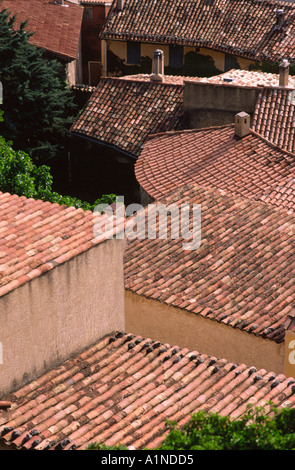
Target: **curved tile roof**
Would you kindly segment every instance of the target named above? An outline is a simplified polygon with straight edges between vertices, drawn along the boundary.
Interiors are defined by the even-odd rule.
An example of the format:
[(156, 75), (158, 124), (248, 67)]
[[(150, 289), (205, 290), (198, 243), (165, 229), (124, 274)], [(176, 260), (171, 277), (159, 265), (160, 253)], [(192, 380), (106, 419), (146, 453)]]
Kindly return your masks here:
[(252, 126), (255, 131), (270, 141), (275, 145), (295, 154), (295, 91), (293, 85), (293, 90), (280, 88), (265, 88), (258, 96), (253, 118)]
[(6, 9), (14, 15), (16, 15), (16, 20), (15, 24), (18, 28), (21, 22), (28, 20), (27, 30), (35, 33), (30, 39), (31, 43), (38, 47), (63, 56), (72, 60), (77, 58), (78, 49), (83, 13), (83, 9), (81, 6), (65, 0), (65, 6), (58, 5), (53, 0), (0, 0), (0, 10)]
[(110, 445), (123, 444), (137, 449), (154, 448), (162, 442), (167, 432), (166, 420), (172, 420), (184, 425), (190, 418), (191, 414), (201, 409), (219, 413), (233, 419), (241, 417), (247, 411), (247, 405), (264, 406), (270, 401), (279, 407), (286, 406), (291, 408), (295, 406), (295, 383), (294, 379), (242, 364), (236, 364), (197, 352), (134, 335), (116, 331), (103, 338), (90, 348), (10, 395), (11, 407), (4, 411), (0, 411), (0, 443), (6, 443), (13, 448), (44, 450), (76, 449), (83, 450), (92, 442), (101, 442)]
[[(95, 236), (95, 224), (99, 218), (105, 218), (91, 212), (42, 201), (0, 192), (0, 231), (1, 235), (0, 246), (0, 297), (8, 293), (12, 290), (37, 277), (83, 252), (103, 241), (106, 234), (99, 238)], [(120, 229), (120, 221), (114, 229), (114, 233)]]
[[(135, 294), (185, 310), (203, 317), (279, 343), (284, 340), (284, 324), (294, 302), (295, 288), (294, 275), (295, 263), (294, 252), (295, 218), (293, 213), (259, 202), (237, 196), (233, 196), (221, 190), (190, 185), (179, 189), (151, 204), (142, 211), (139, 225), (141, 229), (134, 240), (129, 240), (125, 255), (125, 288)], [(150, 239), (146, 232), (149, 211), (156, 212), (157, 204), (168, 206), (174, 203), (180, 209), (183, 204), (190, 204), (190, 223), (192, 223), (192, 204), (201, 204), (201, 247), (191, 250), (183, 249), (183, 238)], [(168, 229), (172, 223), (168, 218)], [(154, 221), (151, 228), (156, 228)]]
[[(295, 60), (294, 35), (295, 28), (294, 19), (295, 9), (294, 4), (282, 1), (266, 0), (185, 0), (157, 0), (153, 1), (147, 0), (125, 0), (123, 11), (118, 11), (114, 0), (110, 11), (101, 34), (101, 38), (164, 44), (174, 44), (209, 48), (259, 61), (276, 61), (286, 58)], [(283, 9), (285, 13), (285, 21), (282, 28), (276, 28), (276, 9)]]
[[(188, 130), (159, 134), (148, 138), (140, 155), (135, 165), (135, 174), (139, 183), (150, 196), (156, 199), (164, 196), (173, 189), (182, 185), (194, 183), (209, 188), (218, 188), (234, 194), (253, 199), (261, 199), (270, 192), (271, 188), (285, 183), (295, 176), (295, 156), (276, 147), (252, 130), (249, 135), (240, 139), (236, 137), (233, 126), (226, 126), (195, 130)], [(290, 197), (287, 201), (282, 202), (282, 206), (290, 210), (294, 210), (294, 198)], [(275, 204), (279, 204), (281, 199), (277, 199)], [(271, 204), (271, 198), (267, 201)]]
[(161, 132), (167, 130), (181, 128), (183, 113), (183, 88), (181, 84), (154, 82), (143, 78), (102, 78), (82, 112), (70, 129), (71, 133), (82, 135), (102, 143), (114, 146), (134, 157), (138, 156), (145, 140), (150, 133)]

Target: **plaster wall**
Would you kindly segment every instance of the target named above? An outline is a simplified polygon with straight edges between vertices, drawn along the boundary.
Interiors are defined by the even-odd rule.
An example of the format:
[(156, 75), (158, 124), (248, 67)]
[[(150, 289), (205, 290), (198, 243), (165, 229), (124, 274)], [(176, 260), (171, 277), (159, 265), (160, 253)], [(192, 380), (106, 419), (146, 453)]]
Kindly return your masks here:
[(250, 117), (252, 118), (260, 90), (255, 88), (230, 85), (220, 85), (209, 83), (200, 83), (186, 82), (184, 89), (184, 106), (186, 125), (187, 128), (203, 128), (218, 125), (233, 124), (236, 113), (243, 111), (249, 113)]
[(18, 288), (0, 299), (0, 339), (2, 346), (2, 360), (0, 366), (0, 396), (9, 393), (88, 347), (104, 335), (116, 330), (125, 330), (124, 311), (123, 257), (125, 241), (113, 239), (102, 243)]
[(236, 363), (243, 363), (249, 366), (253, 366), (258, 369), (263, 368), (268, 371), (282, 374), (284, 370), (284, 343), (278, 344), (272, 341), (239, 330), (227, 325), (194, 314), (183, 309), (176, 308), (160, 302), (143, 297), (126, 290), (125, 295), (126, 331), (148, 338), (202, 353), (219, 358), (223, 358)]

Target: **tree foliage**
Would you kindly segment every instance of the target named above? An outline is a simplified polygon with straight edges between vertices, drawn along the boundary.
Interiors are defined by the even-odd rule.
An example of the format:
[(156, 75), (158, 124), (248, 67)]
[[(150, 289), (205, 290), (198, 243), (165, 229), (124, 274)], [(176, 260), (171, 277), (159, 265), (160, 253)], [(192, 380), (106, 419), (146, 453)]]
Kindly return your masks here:
[(247, 411), (240, 419), (232, 420), (228, 417), (222, 416), (216, 413), (210, 413), (202, 410), (197, 413), (192, 415), (190, 421), (183, 428), (179, 428), (176, 423), (169, 423), (170, 430), (167, 437), (160, 447), (161, 450), (254, 450), (295, 450), (295, 409), (288, 409), (286, 408), (279, 410), (271, 404), (271, 411), (266, 411), (265, 407), (249, 407)]
[(61, 73), (62, 67), (59, 61), (46, 58), (44, 51), (36, 47), (29, 42), (32, 35), (27, 29), (27, 22), (21, 23), (19, 29), (14, 28), (16, 17), (10, 15), (8, 11), (4, 10), (0, 12), (0, 80), (3, 86), (3, 106), (5, 121), (1, 126), (1, 133), (6, 139), (14, 142), (15, 147), (28, 153), (35, 162), (44, 163), (50, 159), (64, 152), (68, 145), (68, 130), (77, 113), (73, 93)]
[(6, 142), (4, 138), (0, 135), (0, 191), (15, 194), (29, 198), (39, 199), (62, 205), (72, 206), (76, 208), (81, 208), (85, 210), (93, 210), (96, 205), (105, 203), (109, 204), (115, 201), (116, 197), (114, 194), (104, 195), (93, 204), (83, 201), (74, 197), (60, 194), (52, 190), (53, 178), (50, 172), (50, 168), (46, 165), (37, 166), (32, 160), (28, 154), (22, 151), (17, 151), (12, 148), (12, 142)]

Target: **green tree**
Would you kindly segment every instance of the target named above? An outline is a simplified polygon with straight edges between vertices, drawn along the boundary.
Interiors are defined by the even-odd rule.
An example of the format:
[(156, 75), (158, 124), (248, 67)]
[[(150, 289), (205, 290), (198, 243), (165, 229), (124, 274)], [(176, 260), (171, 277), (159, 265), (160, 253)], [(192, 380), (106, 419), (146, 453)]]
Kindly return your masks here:
[(26, 30), (27, 22), (23, 22), (17, 30), (15, 26), (15, 16), (11, 16), (7, 10), (2, 10), (0, 14), (0, 80), (3, 86), (3, 103), (0, 108), (4, 110), (5, 120), (1, 126), (1, 134), (8, 140), (13, 141), (15, 148), (27, 152), (36, 163), (44, 163), (55, 157), (62, 156), (68, 147), (68, 130), (77, 113), (73, 93), (61, 74), (61, 65), (59, 61), (46, 58), (44, 52), (30, 43), (31, 33)]
[(92, 204), (70, 196), (60, 194), (52, 190), (53, 178), (50, 172), (50, 168), (46, 165), (37, 166), (32, 160), (26, 152), (13, 150), (11, 142), (6, 142), (4, 138), (0, 135), (0, 191), (41, 200), (84, 209), (85, 210), (93, 210), (96, 205), (104, 203), (109, 204), (117, 200), (115, 194), (104, 195)]

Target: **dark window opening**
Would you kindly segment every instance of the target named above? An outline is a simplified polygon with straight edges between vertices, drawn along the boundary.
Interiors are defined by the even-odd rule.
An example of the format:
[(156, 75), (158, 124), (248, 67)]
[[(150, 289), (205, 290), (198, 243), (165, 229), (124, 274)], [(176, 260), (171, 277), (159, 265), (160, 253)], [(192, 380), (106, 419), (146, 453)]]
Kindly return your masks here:
[(169, 66), (171, 67), (178, 68), (182, 68), (183, 66), (183, 54), (184, 54), (183, 50), (183, 46), (179, 46), (175, 45), (175, 46), (170, 45), (169, 48)]
[(224, 71), (226, 72), (232, 69), (238, 69), (240, 68), (236, 57), (232, 55), (228, 54), (225, 54), (225, 64)]
[(132, 42), (127, 42), (127, 63), (130, 64), (139, 64), (140, 62), (141, 50), (140, 43)]

